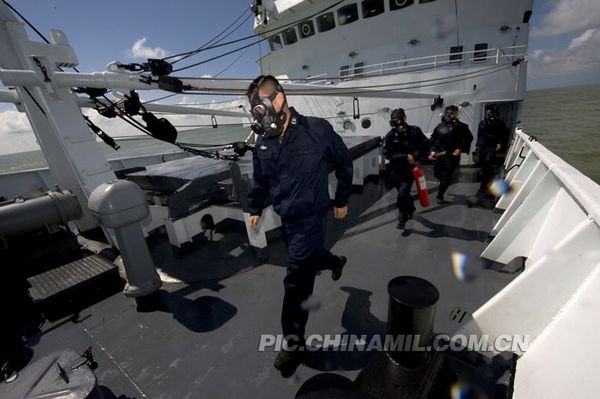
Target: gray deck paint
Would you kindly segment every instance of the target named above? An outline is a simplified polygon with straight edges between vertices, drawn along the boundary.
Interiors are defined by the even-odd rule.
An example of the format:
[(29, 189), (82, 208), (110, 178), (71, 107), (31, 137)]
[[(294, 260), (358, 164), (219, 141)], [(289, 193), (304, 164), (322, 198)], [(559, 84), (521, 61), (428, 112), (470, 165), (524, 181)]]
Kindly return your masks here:
[[(78, 320), (45, 325), (40, 333), (29, 338), (35, 360), (54, 350), (70, 347), (79, 351), (92, 344), (100, 366), (96, 371), (100, 385), (107, 387), (108, 398), (117, 396), (161, 398), (292, 398), (305, 381), (316, 374), (331, 371), (353, 379), (369, 357), (368, 353), (313, 352), (292, 378), (284, 379), (272, 366), (274, 351), (258, 352), (259, 335), (280, 333), (279, 319), (283, 294), (283, 279), (285, 272), (285, 244), (281, 236), (269, 240), (269, 263), (259, 264), (247, 246), (243, 224), (225, 222), (217, 226), (215, 241), (202, 240), (187, 254), (175, 254), (161, 238), (150, 239), (155, 264), (168, 273), (191, 283), (165, 285), (162, 290), (163, 310), (140, 314), (131, 300), (116, 294), (80, 312)], [(478, 257), (485, 246), (488, 233), (499, 216), (489, 210), (465, 207), (466, 197), (476, 191), (477, 183), (459, 183), (452, 185), (445, 198), (452, 203), (441, 206), (434, 204), (426, 210), (418, 208), (415, 220), (409, 221), (404, 235), (396, 229), (395, 190), (387, 191), (380, 180), (366, 184), (362, 192), (351, 197), (348, 218), (340, 222), (330, 218), (327, 243), (334, 253), (346, 255), (349, 259), (340, 282), (333, 282), (327, 272), (317, 278), (314, 301), (320, 304), (319, 309), (311, 312), (306, 333), (334, 334), (339, 333), (363, 334), (384, 333), (387, 310), (386, 282), (399, 275), (415, 275), (431, 281), (440, 291), (434, 330), (438, 333), (450, 333), (459, 325), (448, 316), (457, 305), (473, 312), (509, 282), (515, 276), (482, 269)], [(476, 277), (470, 282), (458, 281), (452, 272), (450, 258), (452, 251), (460, 251), (468, 256), (468, 271)]]

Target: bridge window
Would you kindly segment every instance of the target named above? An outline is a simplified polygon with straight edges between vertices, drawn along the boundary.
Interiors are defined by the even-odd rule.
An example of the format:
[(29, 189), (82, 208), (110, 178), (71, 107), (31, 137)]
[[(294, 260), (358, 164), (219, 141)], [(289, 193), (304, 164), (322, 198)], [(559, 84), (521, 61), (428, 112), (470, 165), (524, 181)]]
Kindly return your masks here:
[(523, 19), (523, 23), (529, 23), (529, 21), (532, 15), (532, 10), (527, 10), (524, 14)]
[(488, 47), (488, 43), (479, 43), (474, 45), (474, 53), (473, 60), (476, 61), (484, 61), (486, 60), (488, 55), (487, 51)]
[(436, 0), (420, 0), (419, 3), (422, 4), (432, 2)]
[(314, 26), (312, 20), (307, 20), (302, 22), (298, 25), (299, 34), (302, 39), (312, 36), (315, 32)]
[(348, 65), (344, 65), (340, 67), (340, 79), (343, 80), (349, 79), (350, 75), (350, 66)]
[(268, 39), (271, 51), (276, 51), (282, 48), (283, 46), (280, 35), (275, 35)]
[(316, 19), (319, 32), (325, 32), (335, 28), (335, 23), (334, 14), (330, 12), (319, 16)]
[(451, 47), (450, 52), (451, 54), (449, 58), (449, 62), (452, 63), (460, 63), (462, 60), (463, 54), (463, 46), (453, 46), (455, 47)]
[(284, 42), (286, 45), (290, 45), (295, 43), (298, 41), (295, 29), (294, 27), (287, 29), (282, 33), (283, 35)]
[(364, 62), (354, 63), (354, 77), (356, 78), (360, 78), (364, 77)]
[(338, 9), (338, 22), (340, 26), (343, 25), (349, 24), (359, 19), (358, 13), (358, 9), (357, 4), (351, 4), (346, 6), (345, 6)]
[(389, 5), (390, 3), (390, 10), (396, 10), (404, 8), (409, 6), (413, 4), (415, 0), (390, 0)]
[(361, 2), (362, 8), (362, 14), (363, 18), (369, 18), (380, 14), (384, 12), (384, 0), (365, 0)]

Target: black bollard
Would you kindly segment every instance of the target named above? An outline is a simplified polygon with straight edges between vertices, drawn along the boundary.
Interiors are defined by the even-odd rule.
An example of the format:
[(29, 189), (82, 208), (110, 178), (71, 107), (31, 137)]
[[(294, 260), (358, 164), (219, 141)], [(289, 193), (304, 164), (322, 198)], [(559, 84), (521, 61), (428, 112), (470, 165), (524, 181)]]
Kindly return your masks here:
[[(431, 396), (442, 371), (445, 361), (443, 354), (427, 349), (433, 342), (433, 325), (435, 313), (435, 306), (439, 298), (439, 292), (433, 284), (421, 278), (410, 276), (403, 276), (392, 279), (388, 284), (389, 300), (386, 345), (385, 352), (376, 353), (354, 381), (362, 397), (378, 399), (426, 399), (438, 396)], [(416, 336), (420, 337), (418, 341), (414, 342)]]
[(388, 310), (387, 334), (395, 339), (400, 338), (401, 345), (394, 350), (388, 350), (389, 356), (403, 367), (410, 368), (416, 368), (427, 364), (432, 355), (431, 346), (433, 339), (433, 326), (435, 314), (435, 306), (439, 298), (439, 292), (435, 286), (426, 280), (412, 276), (402, 276), (392, 279), (388, 284), (389, 303)]

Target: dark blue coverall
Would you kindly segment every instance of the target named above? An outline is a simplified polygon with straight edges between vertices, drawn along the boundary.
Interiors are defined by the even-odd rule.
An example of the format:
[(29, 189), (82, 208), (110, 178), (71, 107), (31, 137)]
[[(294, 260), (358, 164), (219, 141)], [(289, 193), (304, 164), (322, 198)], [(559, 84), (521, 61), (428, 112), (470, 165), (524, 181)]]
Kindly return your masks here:
[(497, 152), (496, 148), (499, 144), (502, 151), (506, 149), (509, 141), (509, 131), (505, 124), (502, 120), (496, 118), (492, 120), (482, 120), (479, 124), (478, 129), (476, 146), (479, 150), (480, 156), (480, 166), (482, 170), (481, 184), (477, 194), (478, 197), (484, 197), (487, 193), (487, 187), (494, 173)]
[(384, 138), (383, 151), (385, 158), (389, 160), (388, 169), (392, 184), (398, 189), (397, 203), (400, 221), (406, 221), (411, 214), (416, 210), (413, 199), (410, 193), (414, 179), (412, 171), (414, 166), (410, 164), (407, 159), (408, 154), (413, 155), (415, 163), (427, 157), (429, 146), (427, 139), (419, 127), (408, 125), (405, 133), (398, 133), (395, 129), (391, 129)]
[(340, 208), (346, 206), (351, 193), (353, 170), (351, 155), (341, 138), (324, 118), (304, 117), (291, 108), (291, 116), (281, 144), (277, 138), (258, 137), (253, 154), (253, 183), (248, 196), (251, 215), (260, 215), (265, 206), (266, 199), (270, 196), (275, 212), (279, 214), (287, 237), (288, 251), (287, 275), (284, 280), (285, 291), (281, 319), (284, 336), (293, 336), (303, 339), (309, 310), (302, 308), (302, 302), (309, 298), (313, 291), (316, 273), (321, 270), (332, 269), (338, 265), (339, 259), (324, 247), (327, 213), (332, 206), (328, 191), (328, 175), (333, 166), (338, 181), (333, 206)]
[(436, 126), (431, 136), (430, 141), (431, 150), (437, 152), (445, 152), (445, 155), (439, 156), (434, 163), (434, 176), (440, 181), (437, 198), (442, 200), (444, 195), (449, 186), (454, 172), (460, 161), (460, 156), (454, 156), (453, 153), (456, 149), (460, 149), (464, 153), (469, 153), (471, 144), (473, 137), (467, 125), (459, 121), (454, 124), (450, 122), (443, 122)]

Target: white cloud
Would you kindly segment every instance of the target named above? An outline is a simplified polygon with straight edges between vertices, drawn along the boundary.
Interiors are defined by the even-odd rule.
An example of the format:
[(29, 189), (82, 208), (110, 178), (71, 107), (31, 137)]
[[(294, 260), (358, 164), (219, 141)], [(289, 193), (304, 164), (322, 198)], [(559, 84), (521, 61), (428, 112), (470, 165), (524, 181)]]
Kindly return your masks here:
[(581, 35), (580, 36), (573, 39), (572, 40), (568, 48), (570, 50), (579, 47), (583, 45), (593, 37), (593, 35), (596, 31), (596, 29), (588, 29)]
[(25, 114), (14, 110), (9, 110), (0, 112), (0, 154), (8, 154), (39, 149), (35, 137)]
[(15, 110), (8, 110), (0, 113), (0, 134), (15, 133), (19, 133), (27, 131), (32, 131), (26, 115), (22, 113)]
[(140, 58), (144, 59), (155, 58), (163, 58), (167, 55), (167, 51), (159, 47), (152, 48), (145, 45), (147, 39), (144, 36), (136, 41), (128, 52), (128, 55), (133, 58)]
[(536, 36), (552, 36), (600, 26), (600, 0), (558, 0), (548, 14), (542, 17), (539, 26), (533, 29), (532, 34)]
[[(25, 114), (14, 110), (0, 111), (0, 155), (40, 149), (36, 139)], [(105, 118), (93, 109), (82, 109), (83, 113), (93, 122), (111, 136), (116, 138), (124, 136), (143, 135), (140, 131), (118, 118)], [(166, 115), (157, 113), (157, 117), (165, 117), (175, 126), (185, 125), (177, 128), (181, 132), (189, 128), (193, 125), (211, 125), (210, 115), (172, 114)], [(233, 100), (231, 105), (217, 102), (213, 104), (207, 104), (197, 107), (212, 109), (222, 109), (228, 105), (227, 110), (239, 111), (236, 106), (244, 102), (240, 100)], [(230, 123), (240, 123), (240, 118), (220, 117), (216, 118), (219, 124)], [(183, 96), (178, 104), (193, 104), (198, 102), (198, 97)], [(136, 119), (144, 124), (141, 118), (137, 115)]]
[(600, 70), (600, 35), (600, 29), (589, 29), (579, 36), (571, 40), (570, 44), (567, 48), (559, 49), (537, 49), (532, 52), (529, 62), (529, 75), (532, 80), (536, 80), (554, 77), (566, 77), (570, 75), (583, 74)]

